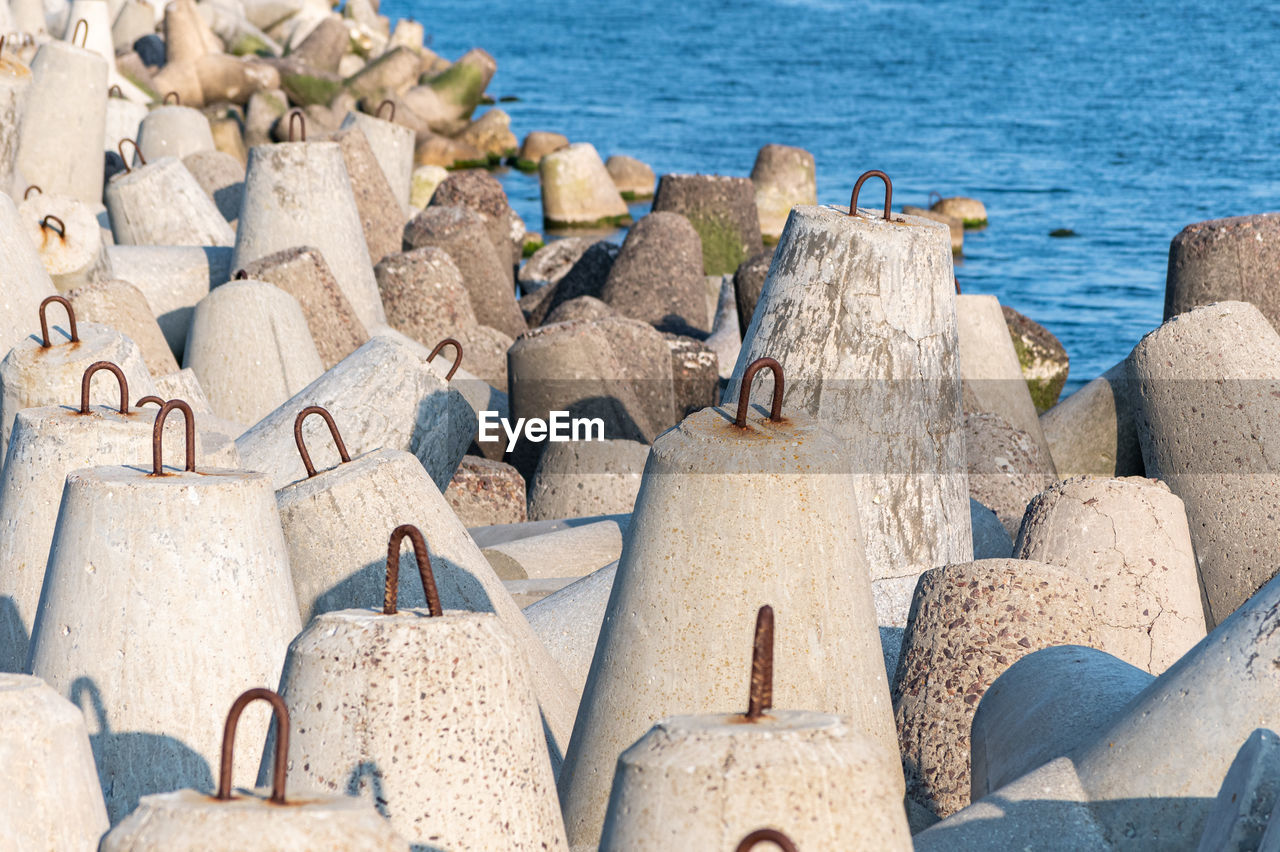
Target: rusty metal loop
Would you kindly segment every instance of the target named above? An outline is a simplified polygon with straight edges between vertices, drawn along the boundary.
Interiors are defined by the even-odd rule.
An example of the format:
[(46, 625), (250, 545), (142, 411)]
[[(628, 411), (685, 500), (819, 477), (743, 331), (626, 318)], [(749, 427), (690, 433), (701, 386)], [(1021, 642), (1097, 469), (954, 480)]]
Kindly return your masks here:
[(772, 707), (773, 685), (774, 615), (771, 605), (764, 605), (758, 610), (754, 635), (748, 709), (745, 715), (748, 720), (759, 720), (766, 710)]
[(937, 203), (942, 201), (943, 199), (940, 193), (935, 190), (930, 192), (927, 203), (930, 209)]
[(56, 295), (45, 298), (39, 306), (39, 314), (42, 337), (42, 348), (51, 348), (47, 320), (47, 308), (49, 304), (55, 302), (62, 305), (67, 312), (70, 328), (70, 342), (75, 343), (79, 342), (76, 318), (74, 310), (70, 302), (64, 297)]
[(892, 200), (892, 182), (885, 172), (878, 170), (871, 170), (862, 174), (855, 183), (851, 196), (849, 211), (849, 216), (859, 216), (857, 209), (857, 204), (861, 188), (864, 182), (870, 178), (877, 177), (881, 179), (885, 186), (885, 201), (883, 211), (883, 217), (885, 221), (889, 221), (891, 217), (890, 213)]
[(84, 49), (87, 45), (87, 39), (89, 32), (89, 24), (86, 18), (79, 18), (74, 26), (72, 37), (70, 41), (75, 46), (76, 40), (80, 33), (80, 28), (83, 23), (84, 29), (84, 35), (78, 46)]
[(181, 101), (180, 94), (175, 91), (169, 91), (162, 97), (162, 105), (169, 105), (171, 97), (174, 105), (181, 105)]
[(162, 407), (166, 401), (158, 396), (152, 395), (148, 395), (141, 398), (136, 402), (135, 407), (140, 408), (147, 404), (153, 403)]
[(305, 419), (312, 414), (320, 415), (328, 427), (343, 464), (351, 461), (350, 457), (332, 415), (325, 408), (313, 405), (305, 408), (295, 417), (294, 432), (295, 442), (307, 473), (308, 478), (315, 476), (316, 471), (304, 441), (302, 430)]
[(249, 276), (246, 270), (242, 268), (235, 271), (232, 277), (233, 280), (248, 280)]
[(123, 98), (123, 92), (118, 84), (112, 84), (108, 90), (108, 94), (109, 98), (113, 97), (116, 98)]
[(424, 591), (430, 616), (439, 617), (443, 612), (425, 540), (420, 530), (411, 524), (404, 524), (397, 527), (392, 533), (389, 541), (386, 568), (386, 582), (384, 592), (383, 615), (393, 615), (397, 613), (397, 606), (400, 552), (403, 539), (406, 535), (410, 538)]
[(43, 229), (54, 229), (50, 223), (53, 222), (57, 224), (56, 230), (60, 238), (65, 240), (66, 234), (66, 229), (65, 224), (61, 218), (51, 214), (48, 214), (40, 220), (40, 227)]
[(186, 452), (185, 471), (195, 473), (195, 429), (193, 412), (187, 403), (178, 399), (172, 399), (163, 403), (157, 415), (153, 429), (152, 441), (153, 461), (152, 475), (159, 476), (164, 475), (162, 462), (163, 454), (162, 441), (164, 424), (170, 412), (176, 409), (183, 412), (185, 420), (185, 448)]
[(463, 356), (463, 350), (460, 342), (452, 338), (445, 338), (436, 345), (428, 355), (428, 362), (432, 361), (443, 349), (446, 345), (452, 345), (455, 349), (456, 355), (452, 366), (446, 375), (446, 381), (450, 381), (457, 371), (460, 366)]
[(124, 151), (123, 147), (126, 142), (132, 145), (136, 156), (140, 164), (146, 166), (147, 162), (135, 140), (129, 138), (125, 138), (118, 141), (117, 150), (123, 160), (126, 173), (133, 171), (128, 158), (124, 155)]
[(378, 106), (375, 111), (375, 117), (382, 118), (383, 107), (390, 107), (390, 112), (388, 118), (384, 120), (394, 121), (396, 109), (395, 103), (389, 99), (384, 99)]
[(272, 790), (270, 800), (273, 804), (281, 805), (286, 804), (286, 782), (290, 719), (286, 703), (280, 695), (268, 689), (259, 687), (246, 691), (235, 700), (228, 714), (225, 724), (222, 744), (218, 787), (216, 798), (222, 801), (232, 800), (232, 776), (235, 736), (240, 716), (247, 705), (256, 700), (265, 700), (270, 704), (276, 724), (276, 736), (272, 770)]
[(295, 109), (290, 112), (288, 126), (289, 131), (288, 135), (290, 143), (294, 141), (295, 121), (296, 117), (300, 131), (298, 141), (306, 142), (306, 121), (303, 112), (299, 109)]
[(780, 831), (770, 828), (763, 828), (750, 832), (737, 846), (735, 852), (749, 852), (760, 843), (771, 842), (777, 845), (785, 852), (798, 852), (798, 848), (790, 838)]
[(79, 413), (84, 414), (90, 413), (90, 388), (93, 375), (99, 371), (106, 370), (112, 373), (118, 381), (120, 392), (120, 402), (119, 413), (128, 415), (128, 388), (126, 376), (121, 368), (115, 364), (107, 361), (97, 361), (88, 367), (82, 376), (81, 391), (81, 399)]
[(736, 416), (734, 423), (738, 428), (745, 428), (751, 390), (755, 376), (763, 368), (771, 369), (774, 379), (774, 386), (769, 419), (774, 422), (782, 421), (781, 411), (784, 383), (782, 367), (778, 361), (772, 358), (766, 357), (758, 359), (748, 366), (742, 378)]
[(33, 185), (28, 186), (23, 195), (23, 199), (24, 201), (29, 199), (32, 191), (33, 190), (40, 194), (43, 194), (43, 190), (40, 186), (32, 184)]

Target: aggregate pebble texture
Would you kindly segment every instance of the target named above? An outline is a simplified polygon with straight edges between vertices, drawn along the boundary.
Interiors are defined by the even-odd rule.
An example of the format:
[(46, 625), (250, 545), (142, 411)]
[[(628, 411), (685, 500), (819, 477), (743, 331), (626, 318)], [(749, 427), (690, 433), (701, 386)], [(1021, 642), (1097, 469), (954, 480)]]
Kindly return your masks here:
[(687, 333), (708, 330), (701, 263), (701, 241), (696, 231), (683, 216), (673, 213), (654, 212), (640, 219), (629, 231), (600, 294), (600, 299), (624, 316), (647, 322), (664, 331)]
[(970, 725), (980, 699), (996, 678), (1020, 658), (1039, 649), (1062, 644), (1094, 645), (1094, 619), (1086, 581), (1058, 567), (1023, 560), (990, 560), (936, 568), (922, 574), (914, 595), (898, 667), (893, 682), (893, 699), (908, 797), (943, 818), (970, 804)]
[(1280, 513), (1280, 472), (1275, 461), (1280, 447), (1280, 337), (1256, 306), (1239, 302), (1223, 302), (1182, 313), (1143, 338), (1129, 356), (1129, 375), (1136, 402), (1136, 421), (1147, 475), (1163, 480), (1184, 503), (1207, 602), (1206, 618), (1211, 630), (1274, 576), (1280, 553), (1272, 519)]
[(293, 725), (288, 760), (299, 785), (332, 793), (355, 795), (377, 807), (397, 832), (421, 848), (479, 852), (490, 850), (568, 850), (531, 675), (515, 639), (493, 614), (449, 611), (433, 618), (426, 609), (402, 609), (396, 614), (351, 609), (322, 614), (293, 642), (281, 681)]
[(1164, 308), (1164, 319), (1168, 320), (1195, 307), (1222, 301), (1238, 301), (1254, 304), (1274, 326), (1280, 326), (1280, 300), (1276, 293), (1280, 275), (1280, 213), (1266, 213), (1198, 222), (1186, 226), (1172, 239), (1169, 249)]
[(464, 456), (444, 495), (449, 504), (466, 527), (524, 523), (527, 519), (526, 486), (524, 479), (514, 467), (501, 462), (474, 456)]
[(110, 327), (130, 338), (137, 344), (153, 378), (176, 372), (179, 367), (145, 297), (138, 288), (126, 281), (111, 278), (66, 292), (66, 297), (71, 303), (79, 320), (85, 320)]
[(344, 159), (370, 258), (375, 263), (387, 255), (400, 251), (403, 229), (406, 219), (402, 204), (390, 185), (363, 131), (353, 127), (333, 133), (330, 138), (341, 146)]
[(1161, 673), (1206, 636), (1198, 569), (1182, 502), (1160, 481), (1134, 477), (1123, 479), (1080, 478), (1057, 483), (1030, 501), (1014, 553), (1014, 557), (1058, 565), (1087, 580), (1097, 620), (1094, 633), (1099, 648), (1153, 674)]
[(991, 508), (997, 515), (1011, 538), (1016, 537), (1027, 505), (1034, 496), (1053, 482), (1054, 478), (1047, 470), (1043, 452), (1033, 437), (1011, 425), (996, 413), (966, 413), (964, 418), (966, 453), (970, 497)]
[[(467, 208), (478, 214), (483, 221), (491, 243), (501, 256), (504, 247), (509, 247), (512, 254), (511, 262), (514, 266), (519, 264), (523, 251), (523, 226), (518, 224), (518, 217), (512, 208), (500, 183), (485, 170), (468, 170), (452, 173), (438, 185), (428, 206), (459, 206)], [(518, 232), (520, 239), (514, 238)]]
[(677, 849), (733, 849), (740, 839), (762, 825), (779, 828), (801, 849), (849, 849), (912, 850), (902, 798), (901, 774), (893, 756), (838, 717), (809, 711), (773, 711), (753, 722), (741, 716), (680, 716), (660, 722), (620, 756), (600, 850), (604, 852), (660, 852)]

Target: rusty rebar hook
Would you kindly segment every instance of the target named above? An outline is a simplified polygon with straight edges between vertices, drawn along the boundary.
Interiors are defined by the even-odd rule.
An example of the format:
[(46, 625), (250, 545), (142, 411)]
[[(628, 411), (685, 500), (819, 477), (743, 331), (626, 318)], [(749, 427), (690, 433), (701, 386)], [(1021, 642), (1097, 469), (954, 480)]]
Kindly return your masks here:
[(40, 186), (32, 184), (28, 186), (23, 195), (23, 200), (29, 200), (32, 190), (34, 190), (39, 194), (43, 194), (43, 190)]
[(294, 142), (295, 118), (298, 122), (300, 139), (297, 141), (306, 142), (306, 123), (305, 116), (300, 109), (294, 109), (289, 113), (288, 130), (289, 142)]
[(459, 368), (463, 357), (463, 350), (460, 342), (452, 338), (445, 338), (436, 345), (428, 355), (428, 362), (432, 361), (443, 349), (446, 345), (452, 345), (455, 349), (455, 358), (452, 366), (446, 375), (446, 382), (451, 380)]
[(162, 97), (162, 105), (170, 105), (170, 98), (173, 98), (173, 105), (181, 105), (181, 101), (180, 94), (176, 91), (169, 91)]
[(141, 165), (146, 166), (147, 162), (135, 140), (128, 138), (123, 138), (118, 142), (117, 151), (120, 155), (124, 164), (126, 173), (130, 173), (132, 170), (129, 160), (124, 154), (124, 149), (123, 147), (126, 142), (132, 145), (134, 150), (135, 155)]
[(106, 370), (112, 373), (118, 381), (120, 393), (120, 402), (119, 413), (128, 415), (128, 388), (126, 376), (121, 368), (115, 364), (107, 361), (98, 361), (89, 366), (83, 374), (81, 386), (81, 398), (79, 414), (90, 414), (90, 390), (92, 377), (99, 371)]
[(109, 98), (123, 98), (123, 92), (118, 84), (112, 84), (108, 90), (108, 94)]
[(165, 400), (156, 395), (148, 395), (140, 398), (136, 403), (135, 407), (140, 408), (147, 404), (153, 403), (163, 407)]
[(798, 852), (798, 848), (790, 838), (779, 830), (770, 828), (763, 828), (750, 832), (737, 846), (735, 852), (749, 852), (757, 845), (764, 842), (771, 842), (777, 845), (785, 852)]
[(240, 716), (247, 705), (256, 700), (265, 700), (270, 704), (276, 724), (276, 737), (272, 768), (272, 791), (270, 800), (273, 804), (286, 805), (286, 782), (290, 719), (286, 703), (280, 695), (266, 688), (254, 688), (243, 693), (234, 701), (225, 723), (220, 762), (219, 781), (216, 799), (227, 802), (232, 799), (232, 776), (235, 736)]
[[(66, 235), (66, 229), (65, 224), (61, 218), (51, 214), (47, 214), (41, 219), (40, 224), (41, 229), (51, 229), (56, 230), (60, 238), (65, 241)], [(56, 223), (56, 229), (51, 223)]]
[(49, 304), (55, 302), (62, 305), (66, 310), (70, 327), (70, 342), (79, 343), (77, 324), (74, 310), (70, 302), (64, 297), (56, 295), (45, 298), (39, 306), (39, 314), (42, 337), (42, 348), (51, 348), (49, 336), (47, 318), (47, 308)]
[(746, 419), (750, 401), (750, 395), (755, 375), (763, 368), (771, 369), (774, 379), (774, 387), (769, 418), (773, 423), (782, 421), (781, 411), (784, 383), (783, 371), (779, 362), (773, 358), (765, 357), (752, 362), (745, 371), (741, 382), (736, 417), (733, 425), (739, 428), (746, 428)]
[(332, 415), (325, 408), (313, 405), (305, 408), (299, 412), (295, 419), (294, 430), (295, 442), (307, 473), (308, 478), (316, 476), (316, 470), (306, 447), (302, 430), (305, 419), (312, 414), (320, 415), (328, 427), (341, 459), (341, 463), (346, 463), (351, 461), (350, 457)]
[(758, 610), (754, 636), (748, 707), (745, 717), (753, 721), (760, 719), (766, 710), (772, 708), (773, 686), (774, 614), (771, 606), (765, 605)]
[(935, 190), (929, 193), (927, 204), (931, 210), (934, 207), (936, 203), (941, 202), (943, 198), (940, 193)]
[(233, 280), (248, 280), (249, 276), (246, 270), (242, 268), (235, 271), (232, 277)]
[(375, 117), (382, 118), (383, 107), (390, 107), (390, 114), (386, 120), (390, 121), (394, 121), (396, 109), (395, 103), (389, 99), (384, 99), (378, 106), (375, 111)]
[(386, 568), (386, 582), (384, 590), (383, 615), (395, 615), (398, 611), (397, 606), (400, 553), (402, 541), (406, 535), (410, 538), (430, 615), (438, 618), (443, 612), (425, 539), (418, 528), (410, 524), (404, 524), (397, 527), (392, 533), (389, 541)]
[(885, 200), (882, 218), (886, 221), (891, 221), (892, 183), (886, 173), (880, 170), (871, 170), (862, 174), (856, 181), (852, 191), (849, 209), (849, 216), (860, 216), (857, 209), (858, 200), (861, 188), (865, 181), (873, 177), (881, 178), (885, 186)]
[(187, 403), (178, 399), (172, 399), (163, 403), (157, 415), (153, 429), (152, 441), (153, 459), (153, 476), (164, 476), (162, 463), (163, 455), (162, 439), (164, 423), (171, 411), (176, 409), (182, 411), (185, 421), (185, 448), (186, 452), (185, 471), (194, 473), (196, 469), (195, 462), (195, 429), (193, 412)]
[(80, 34), (81, 30), (81, 25), (83, 25), (83, 35), (78, 46), (84, 49), (87, 45), (87, 39), (89, 32), (89, 24), (86, 18), (79, 18), (74, 26), (72, 37), (70, 41), (75, 46), (77, 38)]

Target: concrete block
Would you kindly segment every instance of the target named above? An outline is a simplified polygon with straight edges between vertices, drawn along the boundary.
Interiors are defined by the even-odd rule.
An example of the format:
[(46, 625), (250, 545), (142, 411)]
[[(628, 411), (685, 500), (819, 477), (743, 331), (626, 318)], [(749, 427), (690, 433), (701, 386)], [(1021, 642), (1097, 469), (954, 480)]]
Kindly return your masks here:
[(768, 144), (759, 150), (750, 175), (755, 191), (755, 199), (762, 235), (776, 242), (783, 230), (791, 209), (796, 206), (813, 206), (817, 204), (816, 170), (813, 154), (801, 148), (774, 144)]
[(599, 297), (620, 248), (618, 245), (603, 240), (591, 244), (572, 265), (558, 282), (530, 293), (521, 299), (520, 306), (531, 327), (546, 324), (546, 319), (559, 305), (581, 296)]
[(31, 70), (21, 62), (4, 58), (0, 63), (0, 192), (16, 192), (14, 171), (20, 146), (22, 121), (25, 112), (27, 92), (33, 80)]
[(543, 156), (539, 166), (544, 224), (547, 229), (617, 225), (630, 220), (628, 208), (594, 146), (589, 143), (576, 143)]
[(593, 524), (587, 524), (489, 547), (482, 551), (501, 579), (508, 580), (583, 577), (619, 559), (623, 542), (622, 528), (615, 522), (606, 521)]
[[(140, 124), (137, 140), (138, 150), (147, 163), (166, 157), (172, 157), (182, 161), (191, 154), (216, 151), (208, 119), (201, 111), (188, 106), (174, 105), (162, 105), (151, 110)], [(139, 161), (135, 158), (132, 164), (137, 165)]]
[(452, 173), (435, 188), (429, 206), (458, 206), (467, 208), (477, 214), (484, 222), (490, 241), (501, 259), (505, 250), (510, 250), (512, 267), (519, 265), (522, 257), (525, 232), (522, 222), (511, 207), (501, 184), (486, 171), (473, 169)]
[(1267, 213), (1205, 221), (1187, 225), (1170, 242), (1163, 319), (1169, 320), (1196, 307), (1229, 301), (1247, 302), (1256, 306), (1274, 327), (1280, 324), (1280, 303), (1275, 294), (1275, 285), (1280, 282), (1276, 270), (1280, 257), (1280, 213)]
[(560, 518), (617, 513), (629, 514), (634, 507), (649, 451), (648, 445), (636, 441), (620, 440), (608, 440), (601, 442), (570, 442), (547, 445), (529, 488), (528, 511), (530, 520), (539, 521)]
[(108, 279), (71, 290), (65, 294), (79, 318), (114, 329), (136, 343), (153, 378), (175, 372), (180, 368), (146, 298), (139, 288), (125, 280)]
[(1206, 631), (1196, 559), (1182, 501), (1159, 481), (1134, 477), (1123, 479), (1082, 478), (1059, 482), (1030, 501), (1015, 549), (1015, 557), (1062, 566), (1086, 580), (1092, 603), (1099, 620), (1095, 630), (1097, 647), (1155, 675), (1161, 673), (1203, 638)]
[(411, 128), (362, 112), (352, 111), (347, 114), (341, 126), (342, 130), (357, 128), (364, 134), (390, 188), (400, 204), (401, 209), (406, 219), (410, 212), (409, 205), (415, 136)]
[[(828, 207), (803, 207), (793, 210), (733, 372), (737, 378), (755, 358), (778, 358), (788, 377), (784, 408), (831, 421), (845, 440), (873, 580), (900, 580), (901, 593), (886, 599), (881, 616), (906, 611), (914, 576), (939, 565), (968, 561), (972, 552), (965, 457), (951, 253), (945, 227), (908, 216), (889, 224), (870, 212), (856, 216)], [(737, 400), (738, 380), (734, 378), (721, 399)], [(757, 403), (766, 398), (768, 382), (755, 389)]]
[(38, 311), (42, 300), (57, 294), (55, 288), (38, 252), (26, 233), (16, 206), (8, 196), (0, 192), (0, 251), (6, 262), (0, 265), (0, 349), (6, 353), (38, 328)]
[(992, 510), (976, 500), (970, 498), (970, 507), (974, 554), (975, 559), (1010, 558), (1013, 550), (1013, 540), (997, 516)]
[(617, 571), (617, 565), (615, 561), (556, 590), (524, 608), (523, 612), (532, 631), (545, 647), (572, 688), (575, 708), (580, 701), (584, 690)]
[(1130, 392), (1126, 362), (1121, 361), (1040, 415), (1040, 423), (1057, 471), (1062, 478), (1084, 475), (1115, 477), (1144, 475), (1144, 467), (1134, 419), (1133, 399)]
[(407, 218), (398, 196), (392, 189), (363, 131), (353, 127), (333, 133), (329, 138), (340, 145), (360, 219), (370, 258), (374, 263), (401, 249), (403, 229)]
[(584, 237), (567, 237), (548, 242), (524, 262), (517, 275), (518, 282), (525, 294), (559, 282), (594, 243), (592, 239)]
[(992, 413), (966, 413), (964, 417), (966, 453), (970, 497), (993, 509), (1011, 538), (1016, 537), (1027, 505), (1035, 496), (1054, 481), (1054, 476), (1045, 469), (1050, 465), (1033, 437), (1010, 424), (999, 415)]
[(32, 82), (26, 93), (26, 105), (21, 128), (16, 167), (29, 183), (37, 184), (47, 193), (69, 196), (94, 205), (102, 199), (104, 173), (102, 144), (105, 131), (109, 62), (92, 52), (62, 41), (51, 41), (41, 45), (31, 65)]
[(512, 524), (500, 524), (469, 528), (468, 532), (476, 543), (482, 548), (582, 525), (608, 520), (615, 521), (621, 526), (629, 524), (630, 514), (607, 515), (555, 519)]
[(464, 456), (444, 495), (462, 523), (468, 527), (496, 524), (518, 524), (526, 521), (526, 487), (524, 479), (512, 466), (485, 458), (468, 455)]
[(749, 179), (717, 175), (663, 174), (659, 181), (652, 208), (654, 212), (667, 211), (685, 215), (702, 239), (703, 269), (706, 275), (733, 274), (743, 261), (761, 251), (763, 246), (753, 183)]
[(1069, 374), (1070, 359), (1061, 341), (1046, 328), (1007, 305), (1001, 307), (1009, 334), (1017, 354), (1022, 374), (1038, 413), (1042, 413), (1056, 404)]
[[(612, 155), (605, 161), (605, 167), (624, 200), (632, 201), (652, 199), (656, 179), (652, 168), (639, 160), (625, 155)], [(528, 145), (529, 140), (527, 136), (524, 144)], [(556, 147), (565, 147), (568, 143), (565, 138), (565, 145)]]
[(214, 203), (222, 216), (235, 228), (243, 198), (245, 170), (243, 162), (232, 155), (219, 150), (193, 152), (182, 158), (183, 164)]
[(317, 352), (302, 309), (292, 296), (267, 282), (239, 279), (216, 288), (195, 307), (183, 362), (196, 373), (217, 416), (238, 423), (257, 423), (321, 376), (326, 370)]
[(231, 249), (224, 247), (168, 246), (108, 246), (107, 253), (114, 278), (127, 281), (143, 292), (173, 353), (180, 356), (183, 352), (194, 306), (209, 293), (211, 288), (227, 281), (231, 274)]
[(721, 276), (718, 283), (709, 278), (708, 283), (712, 285), (711, 298), (713, 320), (712, 325), (712, 332), (705, 340), (706, 347), (716, 354), (719, 365), (718, 370), (719, 378), (728, 379), (732, 377), (733, 369), (740, 355), (742, 343), (733, 288), (733, 280), (731, 276)]
[(674, 409), (676, 417), (681, 418), (703, 408), (716, 404), (719, 396), (720, 361), (715, 351), (697, 339), (671, 334), (664, 334), (672, 359)]
[(643, 217), (630, 229), (599, 297), (622, 315), (651, 324), (663, 331), (685, 334), (708, 330), (703, 292), (704, 288), (701, 267), (702, 248), (699, 236), (687, 219), (676, 213), (655, 212)]
[(964, 224), (966, 228), (978, 228), (985, 227), (988, 223), (985, 205), (979, 200), (967, 197), (955, 196), (940, 199), (932, 204), (930, 210), (960, 219)]
[(235, 241), (235, 234), (212, 200), (179, 159), (162, 157), (115, 176), (106, 184), (105, 197), (115, 242), (121, 245), (231, 246)]
[(23, 221), (24, 229), (39, 253), (40, 258), (56, 289), (61, 292), (88, 285), (109, 276), (109, 267), (101, 229), (93, 206), (70, 197), (39, 193), (19, 204), (18, 213)]
[(774, 250), (769, 248), (752, 256), (741, 263), (734, 274), (733, 281), (740, 334), (744, 339), (752, 319), (774, 256)]

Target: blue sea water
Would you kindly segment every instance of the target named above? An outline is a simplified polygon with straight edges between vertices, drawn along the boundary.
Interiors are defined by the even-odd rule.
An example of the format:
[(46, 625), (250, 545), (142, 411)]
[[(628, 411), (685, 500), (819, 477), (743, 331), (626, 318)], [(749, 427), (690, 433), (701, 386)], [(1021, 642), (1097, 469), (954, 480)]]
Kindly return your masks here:
[[(857, 175), (870, 168), (884, 169), (894, 180), (894, 204), (926, 204), (930, 191), (983, 199), (992, 224), (968, 235), (957, 273), (965, 292), (990, 293), (1040, 322), (1061, 339), (1072, 358), (1070, 390), (1119, 361), (1161, 319), (1168, 241), (1188, 222), (1277, 209), (1280, 183), (1274, 145), (1280, 135), (1280, 4), (1213, 0), (1158, 4), (1132, 1), (1031, 2), (816, 0), (654, 0), (620, 3), (597, 0), (494, 0), (460, 3), (384, 0), (383, 13), (424, 21), (433, 49), (450, 59), (477, 45), (493, 54), (500, 69), (488, 91), (520, 98), (504, 105), (518, 137), (538, 128), (595, 144), (602, 154), (628, 153), (664, 171), (748, 175), (759, 147), (767, 142), (800, 145), (815, 154), (820, 202), (845, 204)], [(542, 229), (537, 177), (510, 172), (499, 176), (530, 230)], [(869, 184), (863, 203), (877, 205), (879, 184)], [(1075, 238), (1049, 238), (1060, 227), (1075, 230)]]

